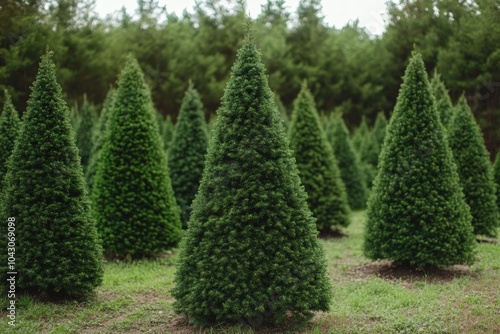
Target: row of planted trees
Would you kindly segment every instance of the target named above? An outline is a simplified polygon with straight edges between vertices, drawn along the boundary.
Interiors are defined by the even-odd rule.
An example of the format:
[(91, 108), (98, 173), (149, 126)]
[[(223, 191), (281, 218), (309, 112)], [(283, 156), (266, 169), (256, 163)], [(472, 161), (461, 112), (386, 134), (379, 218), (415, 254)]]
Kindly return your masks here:
[[(342, 119), (334, 115), (323, 128), (312, 97), (305, 83), (295, 103), (288, 139), (284, 121), (277, 109), (260, 57), (251, 37), (247, 35), (239, 52), (223, 97), (209, 145), (199, 96), (192, 86), (186, 93), (167, 159), (150, 94), (138, 62), (130, 56), (119, 77), (116, 90), (108, 96), (85, 168), (76, 145), (79, 139), (71, 128), (69, 111), (62, 98), (50, 52), (43, 56), (18, 136), (14, 134), (19, 122), (11, 105), (7, 102), (0, 124), (10, 124), (12, 150), (2, 188), (2, 219), (16, 218), (16, 269), (19, 273), (18, 288), (25, 292), (52, 297), (77, 297), (87, 294), (101, 283), (103, 272), (102, 252), (111, 257), (139, 258), (153, 255), (177, 246), (182, 237), (182, 225), (187, 226), (175, 280), (176, 309), (201, 325), (217, 322), (245, 322), (253, 325), (284, 322), (288, 312), (308, 319), (314, 310), (328, 310), (332, 293), (323, 252), (317, 238), (317, 231), (349, 225), (349, 210), (364, 207), (367, 193), (354, 148)], [(410, 60), (395, 110), (386, 131), (369, 200), (364, 250), (369, 259), (391, 259), (396, 263), (422, 267), (474, 262), (475, 234), (495, 236), (500, 222), (492, 170), (480, 131), (463, 98), (445, 129), (420, 54)], [(359, 150), (368, 144), (360, 141)]]

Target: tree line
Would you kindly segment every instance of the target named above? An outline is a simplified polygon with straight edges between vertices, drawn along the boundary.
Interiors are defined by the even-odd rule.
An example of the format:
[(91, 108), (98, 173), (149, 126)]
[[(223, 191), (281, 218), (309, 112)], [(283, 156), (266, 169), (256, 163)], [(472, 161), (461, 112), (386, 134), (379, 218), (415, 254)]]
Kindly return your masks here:
[[(261, 50), (271, 88), (289, 112), (305, 78), (308, 84), (320, 113), (342, 112), (349, 128), (358, 125), (363, 115), (372, 126), (378, 112), (383, 111), (388, 117), (395, 104), (401, 76), (414, 47), (422, 54), (428, 73), (438, 70), (454, 104), (464, 92), (485, 136), (486, 144), (492, 156), (500, 146), (500, 118), (496, 116), (500, 108), (500, 13), (497, 0), (452, 1), (420, 0), (388, 2), (386, 29), (382, 35), (375, 36), (354, 21), (341, 28), (330, 27), (324, 19), (320, 0), (301, 0), (297, 8), (289, 8), (284, 0), (268, 0), (258, 17), (254, 19), (255, 39)], [(156, 0), (138, 0), (138, 9), (134, 16), (125, 10), (102, 19), (95, 12), (94, 0), (4, 0), (0, 12), (0, 88), (9, 90), (16, 110), (25, 111), (30, 85), (34, 80), (39, 58), (48, 46), (54, 53), (58, 79), (70, 106), (81, 105), (85, 93), (90, 104), (101, 105), (130, 52), (139, 60), (151, 89), (155, 106), (161, 114), (176, 119), (189, 79), (198, 88), (208, 119), (218, 108), (237, 50), (241, 46), (246, 12), (245, 0), (229, 0), (224, 7), (219, 0), (201, 0), (195, 7), (179, 16), (169, 12)]]

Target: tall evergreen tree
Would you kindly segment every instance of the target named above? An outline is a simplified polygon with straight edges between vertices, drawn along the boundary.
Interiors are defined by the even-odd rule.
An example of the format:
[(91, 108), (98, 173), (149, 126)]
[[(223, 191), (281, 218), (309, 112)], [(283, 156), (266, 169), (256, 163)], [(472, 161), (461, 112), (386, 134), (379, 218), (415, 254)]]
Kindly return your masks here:
[(433, 77), (431, 81), (431, 85), (434, 96), (436, 100), (436, 107), (441, 121), (445, 128), (448, 129), (452, 121), (453, 115), (453, 105), (451, 99), (445, 86), (441, 79), (440, 75), (435, 71)]
[(112, 89), (108, 93), (104, 102), (100, 117), (96, 126), (93, 135), (92, 144), (92, 149), (87, 169), (85, 174), (88, 192), (91, 193), (93, 187), (94, 179), (100, 160), (99, 155), (103, 145), (104, 140), (104, 136), (107, 126), (107, 122), (113, 106), (115, 91), (116, 90)]
[(464, 96), (459, 99), (455, 113), (455, 115), (450, 125), (448, 133), (448, 140), (453, 153), (454, 160), (457, 166), (461, 184), (467, 204), (469, 205), (472, 216), (472, 224), (475, 234), (495, 237), (497, 233), (496, 229), (500, 224), (500, 217), (496, 201), (495, 186), (492, 168), (489, 158), (489, 154), (484, 144), (484, 140), (480, 129), (476, 122)]
[(97, 115), (95, 107), (87, 101), (86, 94), (84, 97), (83, 104), (81, 110), (81, 118), (78, 125), (76, 129), (76, 142), (79, 152), (81, 159), (81, 163), (85, 174), (91, 156), (93, 143), (93, 139), (94, 131), (97, 120)]
[(18, 273), (17, 290), (52, 297), (78, 297), (89, 293), (101, 283), (103, 271), (102, 250), (99, 244), (95, 224), (85, 189), (85, 185), (73, 131), (70, 124), (68, 109), (63, 99), (61, 89), (56, 80), (55, 66), (51, 58), (53, 53), (47, 53), (42, 59), (23, 120), (19, 136), (8, 164), (8, 169), (4, 185), (2, 213), (2, 220), (6, 222), (8, 217), (15, 217), (16, 255), (15, 267)]
[(361, 170), (359, 159), (355, 150), (352, 145), (347, 128), (341, 116), (336, 116), (332, 121), (331, 132), (329, 136), (331, 144), (333, 148), (335, 158), (337, 159), (342, 179), (345, 185), (347, 193), (349, 206), (353, 209), (361, 209), (366, 207), (367, 194), (367, 190), (362, 169)]
[(345, 186), (341, 178), (339, 168), (332, 149), (320, 124), (313, 97), (310, 92), (304, 84), (295, 102), (290, 129), (290, 147), (294, 153), (301, 180), (308, 195), (307, 201), (310, 209), (315, 217), (318, 230), (326, 230), (334, 227), (349, 226), (349, 208)]
[(197, 192), (203, 171), (206, 153), (208, 145), (208, 135), (204, 115), (203, 106), (198, 93), (191, 85), (186, 93), (182, 103), (175, 130), (168, 154), (168, 160), (170, 175), (175, 196), (181, 210), (181, 218), (184, 228), (186, 228), (191, 212), (191, 204)]
[(497, 204), (499, 211), (500, 209), (500, 151), (499, 151), (496, 156), (496, 158), (493, 167), (493, 172), (496, 188)]
[(92, 196), (97, 225), (103, 241), (104, 250), (109, 256), (138, 258), (155, 254), (176, 246), (181, 236), (181, 228), (179, 210), (174, 197), (168, 170), (165, 152), (163, 150), (149, 90), (145, 83), (143, 74), (136, 60), (130, 56), (119, 77), (112, 110), (108, 121), (99, 163), (95, 177)]
[(7, 161), (11, 154), (14, 147), (14, 144), (18, 134), (20, 126), (20, 121), (19, 116), (12, 103), (9, 93), (5, 89), (5, 101), (2, 113), (0, 117), (0, 190), (1, 188), (3, 179), (7, 171)]
[(176, 311), (189, 314), (193, 322), (200, 325), (215, 322), (245, 322), (255, 325), (266, 323), (283, 323), (288, 312), (294, 315), (310, 316), (312, 311), (328, 309), (331, 293), (323, 251), (317, 239), (315, 221), (307, 205), (305, 192), (300, 180), (280, 116), (275, 106), (260, 57), (251, 37), (247, 36), (244, 40), (225, 91), (213, 133), (199, 190), (194, 202), (186, 238), (181, 251), (174, 293)]
[(368, 204), (367, 219), (365, 234), (364, 251), (366, 256), (373, 259), (389, 259), (398, 264), (407, 264), (418, 267), (448, 265), (473, 262), (475, 242), (471, 222), (471, 216), (459, 183), (459, 178), (450, 149), (445, 138), (444, 129), (439, 119), (421, 54), (413, 55), (407, 68), (396, 105), (389, 125), (379, 161), (379, 168)]

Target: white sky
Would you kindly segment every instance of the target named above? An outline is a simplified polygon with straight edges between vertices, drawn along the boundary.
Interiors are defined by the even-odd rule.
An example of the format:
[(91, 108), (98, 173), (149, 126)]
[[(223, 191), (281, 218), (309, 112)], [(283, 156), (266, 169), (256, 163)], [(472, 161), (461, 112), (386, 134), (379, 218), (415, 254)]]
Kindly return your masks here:
[[(385, 2), (388, 0), (322, 0), (323, 14), (328, 25), (340, 28), (350, 21), (357, 19), (360, 21), (360, 26), (365, 27), (372, 35), (380, 35), (384, 30), (385, 25), (383, 19), (385, 11)], [(116, 11), (125, 6), (129, 14), (133, 14), (137, 8), (137, 4), (136, 0), (96, 0), (96, 9), (100, 16), (103, 17)], [(160, 5), (166, 5), (168, 12), (175, 12), (180, 16), (185, 8), (191, 12), (196, 0), (159, 0)], [(266, 3), (266, 0), (247, 0), (247, 9), (251, 16), (255, 17), (260, 13), (262, 4)], [(299, 0), (286, 0), (289, 12), (294, 12), (298, 6)]]

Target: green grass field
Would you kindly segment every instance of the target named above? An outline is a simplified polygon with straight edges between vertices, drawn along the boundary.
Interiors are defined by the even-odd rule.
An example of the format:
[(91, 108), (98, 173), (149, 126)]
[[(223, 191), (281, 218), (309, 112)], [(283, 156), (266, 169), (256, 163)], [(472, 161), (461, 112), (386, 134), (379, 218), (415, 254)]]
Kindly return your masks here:
[(21, 296), (17, 300), (17, 326), (13, 328), (7, 324), (6, 297), (1, 298), (2, 311), (0, 333), (210, 333), (423, 333), (500, 333), (500, 243), (479, 243), (477, 261), (472, 267), (457, 266), (444, 270), (435, 270), (427, 273), (393, 268), (386, 262), (372, 262), (363, 257), (361, 253), (364, 212), (355, 212), (352, 216), (353, 223), (346, 231), (348, 237), (322, 240), (328, 260), (329, 272), (334, 288), (334, 296), (330, 312), (318, 314), (307, 326), (297, 329), (291, 325), (278, 328), (253, 330), (240, 326), (211, 328), (202, 330), (188, 325), (187, 320), (172, 311), (173, 299), (168, 291), (172, 288), (177, 252), (155, 261), (151, 260), (131, 263), (106, 263), (104, 281), (95, 295), (85, 302), (45, 303)]

